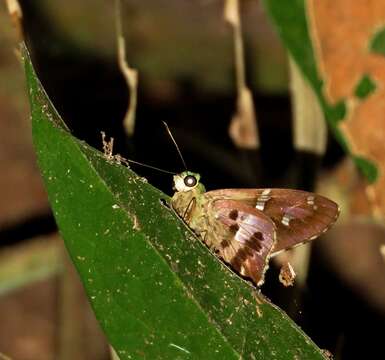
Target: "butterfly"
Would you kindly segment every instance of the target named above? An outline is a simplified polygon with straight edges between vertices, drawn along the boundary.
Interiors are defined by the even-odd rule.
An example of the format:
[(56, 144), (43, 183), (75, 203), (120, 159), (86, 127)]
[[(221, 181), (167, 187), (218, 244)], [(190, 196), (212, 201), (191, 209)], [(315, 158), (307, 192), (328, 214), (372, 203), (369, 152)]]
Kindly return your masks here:
[(206, 192), (204, 185), (200, 181), (200, 175), (189, 171), (185, 171), (173, 177), (175, 192), (171, 200), (171, 206), (185, 222), (203, 241), (208, 247), (243, 277), (251, 279), (256, 286), (261, 286), (264, 281), (264, 277), (270, 258), (285, 250), (299, 245), (316, 238), (329, 229), (337, 219), (339, 214), (339, 208), (337, 204), (325, 197), (305, 191), (288, 189), (223, 189)]

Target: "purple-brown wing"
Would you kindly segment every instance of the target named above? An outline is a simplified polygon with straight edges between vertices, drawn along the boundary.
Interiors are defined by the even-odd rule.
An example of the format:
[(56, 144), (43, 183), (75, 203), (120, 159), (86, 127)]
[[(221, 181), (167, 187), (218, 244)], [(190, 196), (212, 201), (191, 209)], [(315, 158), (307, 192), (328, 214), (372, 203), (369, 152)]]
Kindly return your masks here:
[(275, 227), (272, 221), (262, 212), (239, 201), (227, 200), (218, 200), (211, 202), (211, 209), (214, 220), (222, 225), (223, 231), (212, 236), (220, 237), (213, 246), (218, 250), (220, 256), (234, 268), (239, 274), (252, 279), (254, 283), (258, 286), (262, 285), (264, 278), (264, 274), (268, 266), (268, 262), (276, 241)]
[(262, 212), (273, 221), (276, 227), (277, 237), (277, 242), (273, 251), (272, 256), (284, 250), (314, 239), (329, 229), (334, 223), (338, 217), (339, 213), (339, 208), (336, 203), (323, 196), (305, 191), (288, 189), (224, 189), (205, 193), (205, 196), (210, 199), (230, 199), (242, 202), (244, 204), (255, 208)]

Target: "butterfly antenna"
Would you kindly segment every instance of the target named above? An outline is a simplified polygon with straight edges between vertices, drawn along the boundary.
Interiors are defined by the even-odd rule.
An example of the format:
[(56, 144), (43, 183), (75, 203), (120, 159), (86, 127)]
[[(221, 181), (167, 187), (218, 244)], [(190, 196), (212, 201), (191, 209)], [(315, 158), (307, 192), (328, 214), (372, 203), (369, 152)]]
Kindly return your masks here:
[(162, 121), (169, 135), (173, 142), (180, 157), (184, 166), (185, 170), (187, 170), (187, 166), (180, 150), (169, 128), (166, 122)]
[(173, 172), (159, 168), (149, 165), (138, 162), (133, 160), (125, 159), (127, 162), (131, 163), (145, 167), (162, 172), (164, 173), (176, 175), (176, 174), (177, 173)]
[(113, 154), (113, 150), (114, 138), (110, 137), (109, 141), (106, 139), (106, 135), (104, 131), (101, 131), (103, 148), (104, 155), (107, 159), (109, 161), (114, 161), (120, 164), (124, 164), (128, 166), (129, 163), (131, 163), (156, 170), (164, 173), (176, 175), (176, 173), (153, 166), (149, 165), (129, 159), (127, 159), (118, 154), (114, 155)]

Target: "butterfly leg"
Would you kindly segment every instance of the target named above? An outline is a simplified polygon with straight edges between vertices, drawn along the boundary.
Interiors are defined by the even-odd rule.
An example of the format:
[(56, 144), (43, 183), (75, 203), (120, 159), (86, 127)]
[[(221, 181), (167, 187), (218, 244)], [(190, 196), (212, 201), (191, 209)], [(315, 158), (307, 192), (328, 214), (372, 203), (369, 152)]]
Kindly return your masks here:
[(196, 201), (195, 197), (191, 199), (183, 214), (182, 220), (183, 219), (187, 224), (188, 222), (188, 218), (189, 218), (192, 211), (195, 206), (196, 202)]

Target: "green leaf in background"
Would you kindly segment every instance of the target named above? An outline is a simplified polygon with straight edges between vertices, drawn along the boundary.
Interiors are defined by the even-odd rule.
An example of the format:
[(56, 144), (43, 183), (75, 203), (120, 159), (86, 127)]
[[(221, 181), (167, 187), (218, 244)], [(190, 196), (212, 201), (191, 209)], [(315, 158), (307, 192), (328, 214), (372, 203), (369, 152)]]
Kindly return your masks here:
[(22, 49), (30, 98), (33, 127), (33, 137), (39, 164), (54, 213), (66, 246), (79, 273), (96, 315), (113, 347), (121, 359), (305, 359), (325, 359), (322, 351), (279, 309), (270, 303), (253, 287), (226, 268), (191, 232), (164, 203), (170, 199), (125, 167), (107, 160), (104, 155), (71, 135), (47, 97), (34, 72), (27, 50), (23, 45)]
[(380, 55), (385, 56), (385, 28), (383, 27), (377, 31), (374, 35), (371, 42), (370, 47), (370, 51), (371, 51)]
[(375, 183), (379, 175), (379, 173), (377, 167), (370, 161), (369, 161), (365, 158), (359, 156), (355, 156), (354, 159), (356, 165), (361, 171), (367, 179), (370, 184)]
[(376, 85), (369, 75), (365, 74), (361, 79), (357, 85), (355, 91), (355, 96), (361, 99), (363, 99), (370, 95), (376, 89)]
[[(376, 165), (370, 160), (355, 156), (351, 152), (349, 144), (337, 125), (344, 119), (346, 106), (343, 101), (333, 106), (328, 103), (323, 93), (323, 81), (318, 71), (313, 48), (309, 32), (305, 8), (306, 4), (306, 0), (263, 0), (264, 6), (273, 22), (281, 39), (291, 56), (313, 88), (318, 98), (329, 126), (338, 141), (344, 150), (352, 156), (357, 166), (368, 179), (371, 182), (377, 178), (373, 175), (378, 172)], [(378, 36), (372, 41), (372, 51), (375, 47), (378, 51), (385, 49), (383, 38), (385, 39), (385, 32), (379, 32)]]

